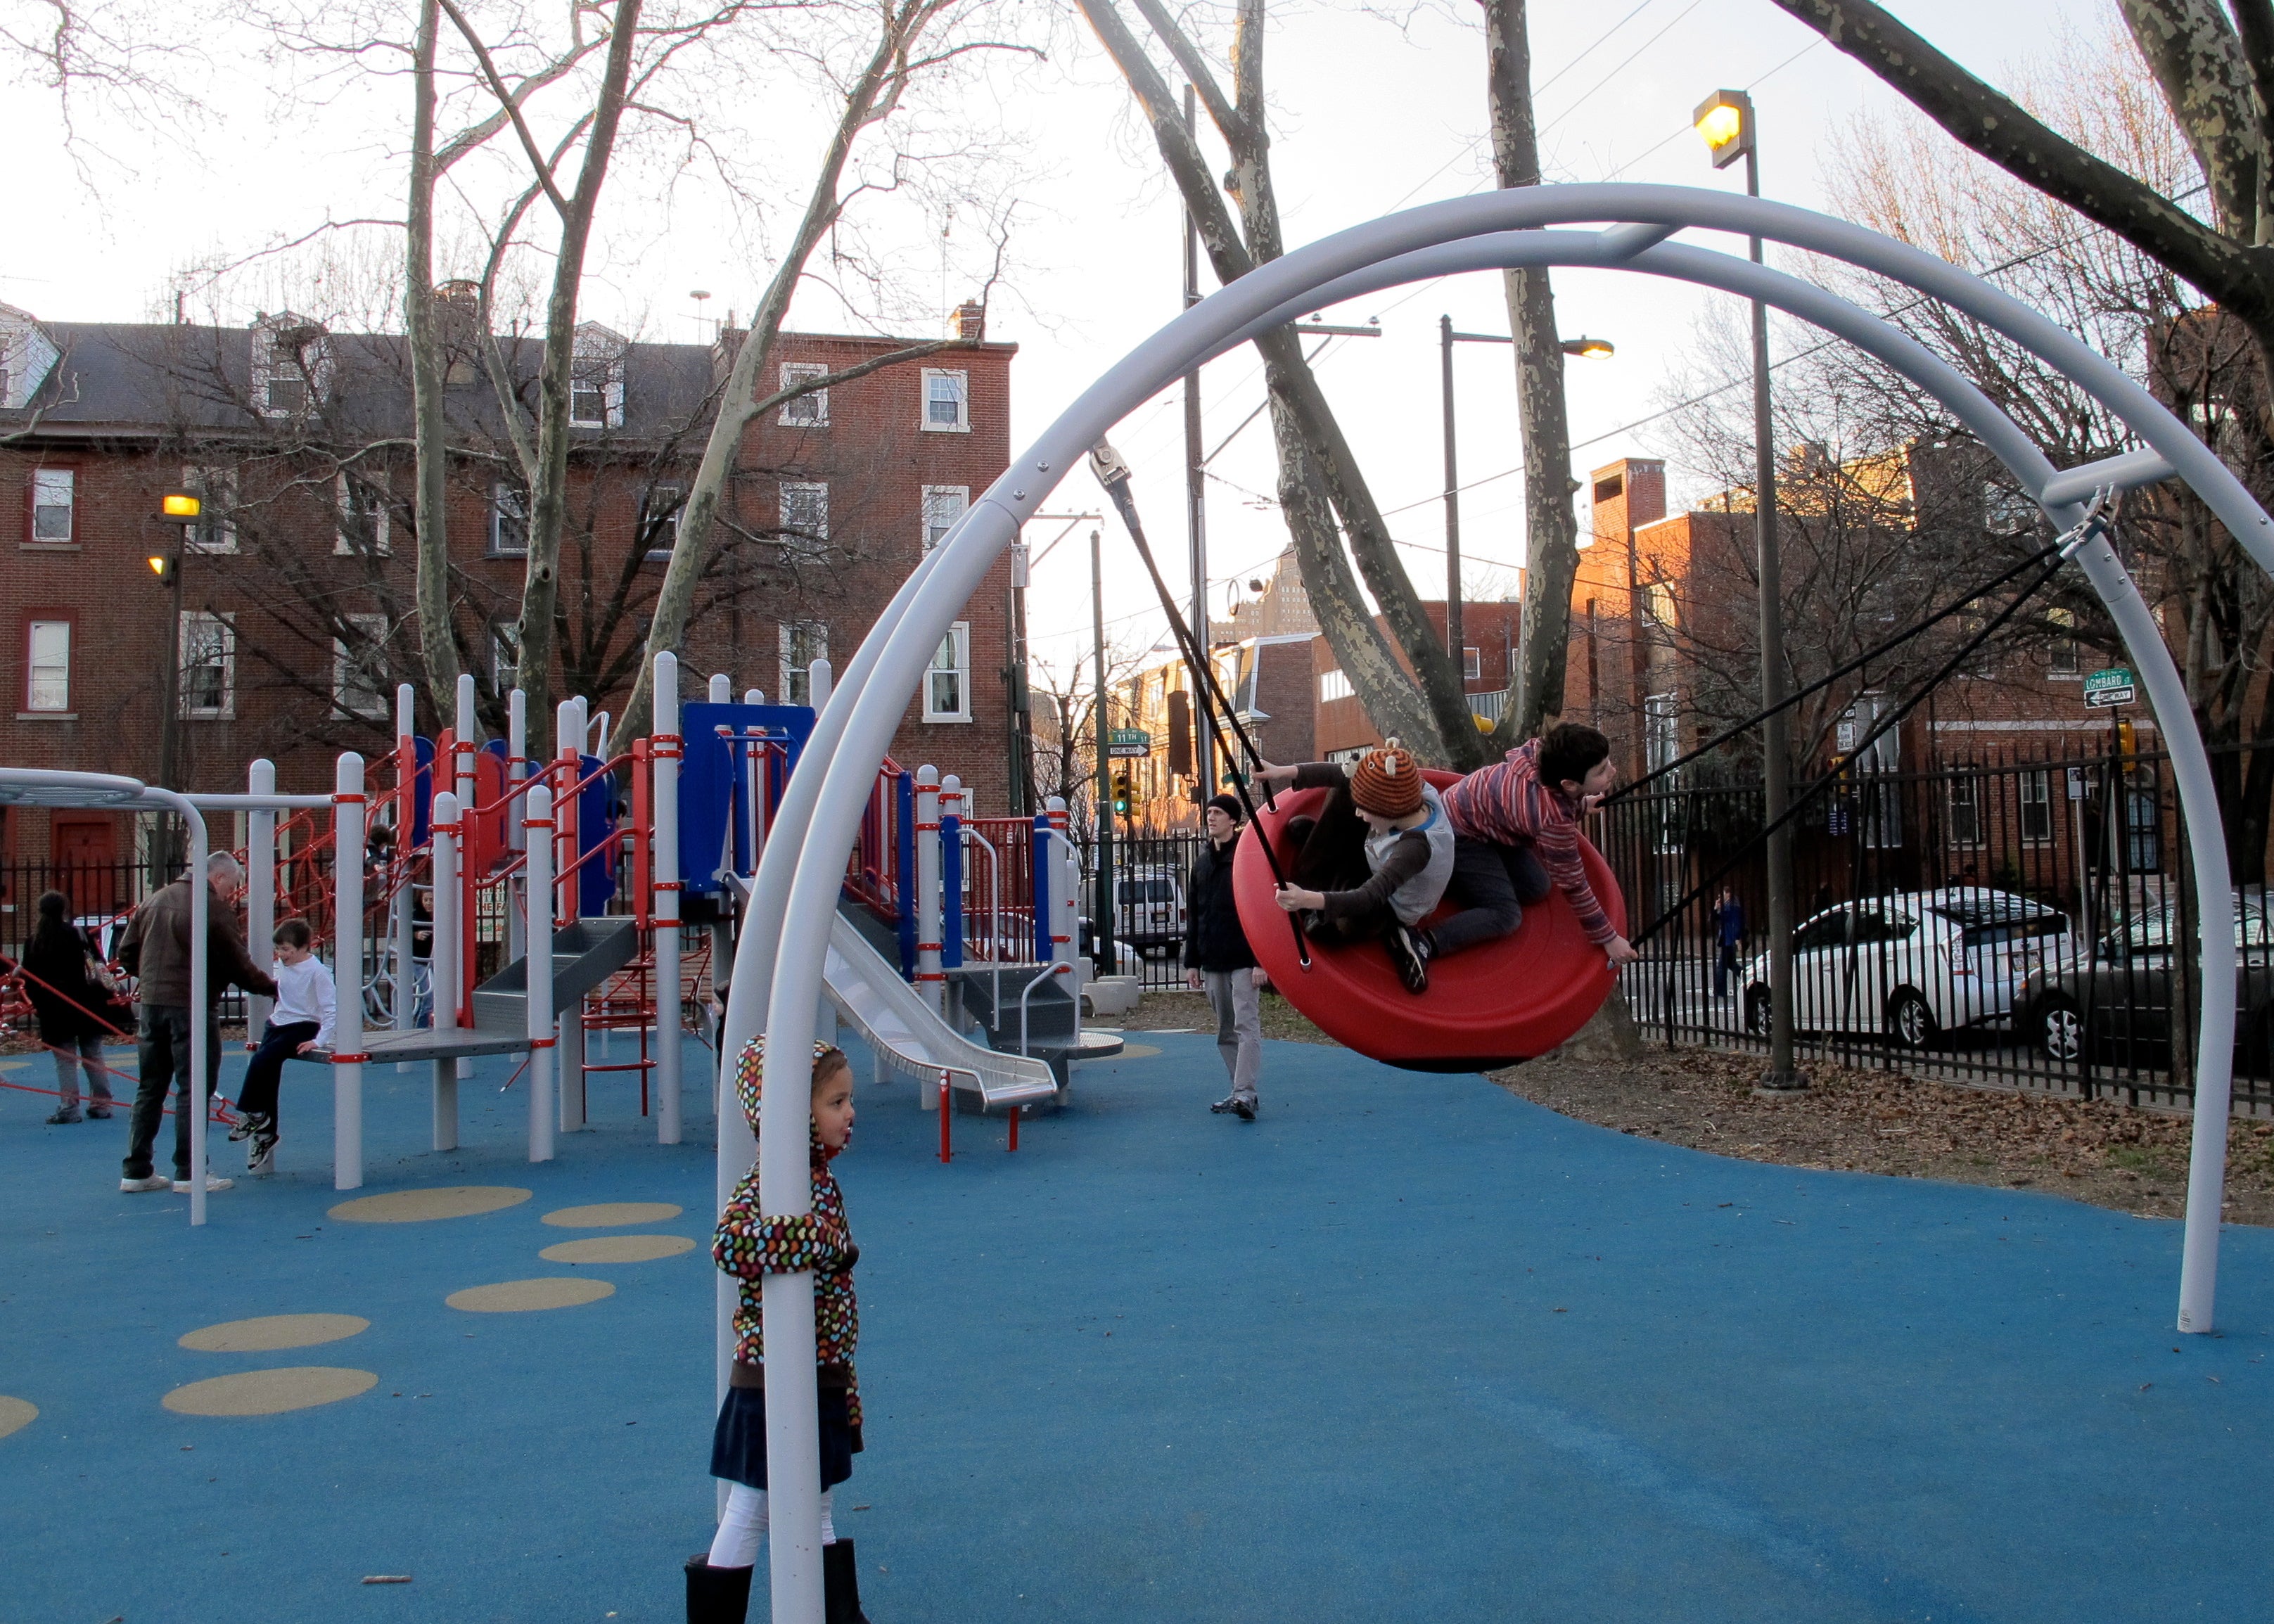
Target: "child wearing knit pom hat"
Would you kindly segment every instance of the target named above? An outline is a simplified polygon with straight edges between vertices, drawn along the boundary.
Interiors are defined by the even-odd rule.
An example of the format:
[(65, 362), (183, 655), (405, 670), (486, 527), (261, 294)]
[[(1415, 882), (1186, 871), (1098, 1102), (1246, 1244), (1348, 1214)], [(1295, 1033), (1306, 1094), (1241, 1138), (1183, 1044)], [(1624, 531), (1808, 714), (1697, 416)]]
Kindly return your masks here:
[(1291, 818), (1287, 836), (1299, 850), (1292, 870), (1299, 883), (1282, 885), (1275, 898), (1283, 910), (1311, 914), (1313, 934), (1346, 940), (1381, 939), (1408, 991), (1419, 994), (1427, 989), (1426, 960), (1414, 933), (1441, 899), (1453, 868), (1455, 836), (1436, 790), (1426, 782), (1414, 758), (1394, 739), (1354, 763), (1317, 763), (1296, 766), (1261, 764), (1259, 776), (1269, 787), (1327, 788), (1334, 792), (1317, 819)]

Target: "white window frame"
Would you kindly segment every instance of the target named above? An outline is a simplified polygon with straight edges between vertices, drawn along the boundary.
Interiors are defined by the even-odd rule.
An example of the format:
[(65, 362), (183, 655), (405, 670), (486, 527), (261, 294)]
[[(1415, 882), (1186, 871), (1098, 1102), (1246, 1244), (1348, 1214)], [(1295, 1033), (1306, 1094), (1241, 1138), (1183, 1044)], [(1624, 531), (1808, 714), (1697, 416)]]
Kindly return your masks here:
[[(384, 613), (350, 613), (343, 617), (347, 625), (361, 635), (365, 649), (381, 656), (377, 671), (362, 669), (364, 663), (343, 639), (334, 638), (332, 699), (335, 715), (368, 720), (386, 720), (393, 715), (393, 687), (387, 682), (383, 657), (388, 622)], [(366, 680), (365, 708), (359, 708), (353, 702), (359, 675)]]
[[(33, 470), (31, 493), (31, 528), (27, 540), (31, 545), (58, 547), (76, 545), (76, 470), (69, 468), (53, 469), (43, 468)], [(61, 536), (41, 534), (41, 517), (42, 511), (52, 514), (59, 510), (63, 514)], [(43, 493), (49, 500), (42, 501)]]
[[(778, 522), (781, 530), (780, 541), (787, 550), (804, 556), (817, 557), (825, 553), (829, 534), (829, 486), (825, 481), (783, 481), (778, 482)], [(809, 513), (796, 513), (801, 502), (809, 500), (815, 504)], [(803, 533), (791, 535), (793, 529)]]
[[(335, 496), (335, 555), (339, 556), (360, 555), (364, 551), (356, 528), (360, 520), (369, 519), (371, 532), (371, 556), (391, 557), (391, 493), (386, 486), (352, 478), (344, 469), (336, 475)], [(355, 499), (358, 492), (372, 504), (366, 508), (358, 508)]]
[[(919, 426), (924, 432), (968, 432), (970, 427), (969, 373), (962, 370), (927, 368), (922, 370)], [(935, 421), (932, 409), (934, 402), (933, 386), (936, 380), (953, 380), (955, 417), (953, 422)]]
[[(778, 408), (777, 422), (784, 427), (826, 427), (829, 424), (829, 392), (826, 388), (784, 402)], [(825, 364), (804, 362), (785, 362), (779, 366), (778, 387), (784, 389), (828, 375), (830, 369)]]
[[(677, 483), (651, 485), (643, 498), (640, 515), (640, 537), (645, 559), (653, 561), (668, 560), (676, 545), (687, 492), (685, 485)], [(665, 538), (659, 546), (655, 543), (659, 532)], [(659, 523), (662, 527), (660, 533), (654, 528)]]
[[(184, 719), (231, 719), (234, 716), (234, 678), (235, 630), (232, 613), (187, 612), (183, 614), (177, 631), (178, 690), (177, 714)], [(190, 674), (203, 663), (195, 658), (201, 634), (213, 634), (220, 675), (217, 704), (194, 704)]]
[(184, 553), (209, 556), (236, 555), (240, 550), (238, 529), (234, 515), (238, 504), (238, 485), (235, 469), (214, 465), (184, 465), (181, 470), (181, 489), (197, 497), (201, 508), (197, 522), (183, 528)]
[[(501, 558), (520, 558), (528, 556), (529, 493), (509, 481), (499, 480), (493, 483), (488, 511), (487, 556)], [(520, 525), (519, 545), (508, 547), (505, 544), (505, 527), (509, 522)]]
[[(826, 621), (785, 621), (779, 625), (779, 691), (781, 703), (810, 705), (810, 662), (828, 658), (829, 637)], [(801, 635), (808, 640), (802, 650), (796, 646)], [(804, 655), (804, 664), (792, 663), (800, 652)]]
[(1946, 790), (1948, 845), (1954, 849), (1977, 850), (1985, 845), (1984, 791), (1986, 781), (1982, 774), (1960, 774), (1948, 780)]
[[(250, 331), (252, 403), (257, 415), (275, 420), (306, 417), (314, 413), (328, 390), (332, 371), (329, 335), (319, 330), (298, 350), (279, 343), (282, 334), (311, 325), (287, 312), (256, 324)], [(281, 379), (303, 386), (307, 394), (297, 404), (274, 404), (273, 386)]]
[(1320, 674), (1318, 678), (1319, 698), (1321, 703), (1339, 699), (1348, 699), (1355, 696), (1354, 688), (1345, 672), (1337, 667)]
[[(929, 723), (968, 723), (972, 718), (970, 632), (968, 621), (953, 622), (927, 666), (922, 690), (923, 720)], [(940, 679), (953, 678), (953, 706), (941, 704)], [(941, 663), (944, 655), (949, 663)]]
[[(621, 428), (625, 418), (625, 363), (629, 344), (619, 335), (596, 323), (579, 324), (573, 339), (569, 387), (569, 421), (571, 428), (595, 429)], [(579, 414), (579, 395), (598, 397), (600, 415)]]
[[(74, 626), (70, 619), (32, 619), (26, 624), (25, 713), (51, 718), (72, 714), (71, 665)], [(50, 703), (42, 703), (42, 671), (49, 673), (47, 679), (53, 685)], [(50, 647), (43, 659), (41, 647), (42, 631), (61, 635), (48, 637)]]
[(1481, 647), (1475, 645), (1464, 645), (1462, 651), (1463, 670), (1462, 674), (1465, 680), (1481, 680)]
[(2047, 676), (2054, 680), (2082, 679), (2081, 650), (2077, 637), (2075, 613), (2065, 607), (2052, 607), (2046, 612), (2047, 623), (2053, 628), (2052, 638), (2047, 651)]
[(925, 485), (921, 491), (920, 515), (922, 527), (921, 551), (928, 553), (969, 508), (969, 488), (966, 485)]
[[(2017, 784), (2017, 831), (2022, 846), (2037, 846), (2051, 845), (2054, 832), (2051, 771), (2046, 770), (2021, 772)], [(2041, 827), (2032, 830), (2032, 822), (2041, 823)]]

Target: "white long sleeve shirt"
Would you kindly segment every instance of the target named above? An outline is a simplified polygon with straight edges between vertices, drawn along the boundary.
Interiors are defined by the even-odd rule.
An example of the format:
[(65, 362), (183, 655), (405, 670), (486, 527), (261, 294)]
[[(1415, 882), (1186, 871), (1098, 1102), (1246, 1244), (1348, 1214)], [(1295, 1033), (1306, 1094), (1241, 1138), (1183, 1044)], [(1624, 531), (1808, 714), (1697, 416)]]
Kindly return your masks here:
[(314, 1022), (320, 1028), (313, 1041), (328, 1049), (333, 1043), (336, 1006), (335, 985), (332, 974), (320, 959), (312, 955), (294, 966), (278, 959), (271, 970), (279, 989), (270, 1019), (275, 1026)]

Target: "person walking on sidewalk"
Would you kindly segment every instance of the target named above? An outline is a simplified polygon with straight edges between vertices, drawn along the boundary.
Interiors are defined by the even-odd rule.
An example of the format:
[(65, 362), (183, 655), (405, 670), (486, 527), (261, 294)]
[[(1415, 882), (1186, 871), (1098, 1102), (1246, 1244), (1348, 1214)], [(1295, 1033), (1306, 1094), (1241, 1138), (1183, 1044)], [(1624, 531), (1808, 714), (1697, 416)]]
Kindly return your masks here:
[(20, 959), (26, 993), (36, 1018), (40, 1041), (49, 1048), (56, 1073), (60, 1106), (47, 1120), (51, 1124), (70, 1124), (82, 1121), (79, 1076), (85, 1070), (89, 1095), (86, 1116), (109, 1118), (113, 1098), (102, 1058), (104, 1037), (110, 1030), (100, 1015), (109, 1009), (109, 992), (97, 981), (87, 938), (68, 921), (68, 898), (52, 890), (38, 898), (38, 925)]
[[(236, 927), (233, 904), (244, 889), (245, 870), (227, 852), (210, 854), (203, 880), (210, 888), (205, 987), (191, 988), (192, 876), (184, 875), (147, 900), (133, 914), (118, 952), (120, 966), (139, 978), (139, 1084), (120, 1189), (128, 1192), (189, 1188), (192, 1175), (206, 1177), (207, 1191), (227, 1190), (234, 1181), (191, 1168), (192, 1110), (207, 1109), (206, 1099), (191, 1100), (190, 1000), (196, 996), (206, 1003), (206, 1094), (214, 1091), (220, 1064), (219, 996), (222, 987), (232, 983), (250, 993), (275, 999), (280, 991), (275, 981), (252, 962)], [(154, 1142), (170, 1084), (177, 1094), (173, 1179), (154, 1171)]]
[(1210, 799), (1203, 815), (1208, 840), (1195, 861), (1186, 886), (1186, 926), (1184, 961), (1189, 988), (1207, 991), (1217, 1019), (1217, 1043), (1232, 1084), (1230, 1094), (1210, 1107), (1214, 1112), (1235, 1114), (1247, 1123), (1255, 1120), (1261, 1057), (1260, 991), (1269, 981), (1251, 950), (1238, 914), (1233, 890), (1233, 862), (1243, 831), (1240, 802), (1226, 793)]
[(1742, 974), (1738, 956), (1747, 931), (1744, 912), (1730, 888), (1724, 886), (1712, 916), (1717, 947), (1714, 977), (1714, 996), (1718, 999), (1728, 996), (1728, 985), (1730, 975)]

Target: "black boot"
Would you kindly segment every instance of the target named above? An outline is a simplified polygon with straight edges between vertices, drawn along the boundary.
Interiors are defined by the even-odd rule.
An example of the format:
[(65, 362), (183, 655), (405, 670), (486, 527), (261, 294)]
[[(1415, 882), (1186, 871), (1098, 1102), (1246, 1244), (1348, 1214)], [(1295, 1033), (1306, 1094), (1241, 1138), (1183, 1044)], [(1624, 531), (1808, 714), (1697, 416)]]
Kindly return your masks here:
[(724, 1568), (709, 1566), (706, 1551), (691, 1557), (685, 1565), (688, 1624), (745, 1624), (753, 1571), (752, 1568)]
[(823, 1547), (825, 1589), (825, 1624), (869, 1624), (860, 1606), (854, 1544), (850, 1538), (841, 1538)]

